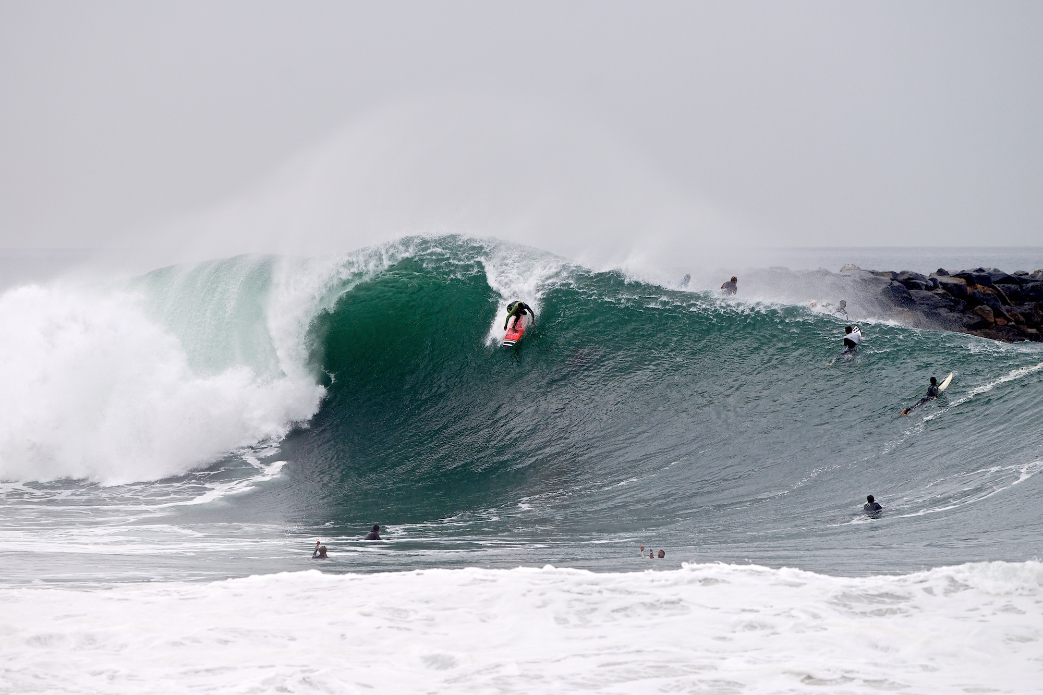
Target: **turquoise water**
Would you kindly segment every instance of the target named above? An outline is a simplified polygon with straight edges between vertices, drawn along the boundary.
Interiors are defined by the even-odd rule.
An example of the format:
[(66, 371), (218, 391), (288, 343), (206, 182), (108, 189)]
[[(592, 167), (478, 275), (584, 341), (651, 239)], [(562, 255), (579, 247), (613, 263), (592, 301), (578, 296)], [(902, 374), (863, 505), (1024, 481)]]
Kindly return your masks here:
[[(686, 561), (764, 564), (851, 575), (894, 573), (980, 560), (1027, 560), (1040, 556), (1043, 449), (1043, 351), (1035, 344), (1003, 345), (964, 335), (911, 329), (871, 319), (861, 323), (867, 340), (855, 362), (834, 364), (844, 324), (803, 307), (666, 288), (613, 272), (593, 272), (532, 249), (450, 237), (418, 239), (325, 262), (249, 257), (153, 272), (128, 284), (146, 316), (180, 341), (191, 374), (219, 379), (229, 370), (246, 369), (258, 393), (243, 403), (243, 419), (281, 402), (272, 384), (325, 390), (286, 416), (285, 428), (264, 438), (247, 428), (235, 447), (215, 444), (202, 462), (180, 461), (181, 471), (133, 482), (69, 479), (58, 465), (3, 483), (3, 523), (9, 580), (102, 581), (148, 578), (211, 578), (310, 568), (310, 545), (320, 538), (331, 550), (324, 570), (336, 572), (467, 566), (561, 565), (600, 570), (644, 569), (636, 546), (664, 548), (670, 567)], [(515, 349), (502, 350), (493, 339), (506, 302), (520, 297), (537, 309), (537, 323)], [(957, 374), (945, 396), (905, 418), (898, 412), (924, 394), (929, 378)], [(208, 382), (205, 398), (191, 401), (191, 414), (222, 402), (224, 382)], [(183, 429), (176, 412), (164, 421), (177, 437), (196, 442), (210, 430)], [(875, 494), (886, 512), (874, 521), (859, 514), (866, 494)], [(366, 544), (359, 540), (372, 523), (381, 524), (390, 543)]]

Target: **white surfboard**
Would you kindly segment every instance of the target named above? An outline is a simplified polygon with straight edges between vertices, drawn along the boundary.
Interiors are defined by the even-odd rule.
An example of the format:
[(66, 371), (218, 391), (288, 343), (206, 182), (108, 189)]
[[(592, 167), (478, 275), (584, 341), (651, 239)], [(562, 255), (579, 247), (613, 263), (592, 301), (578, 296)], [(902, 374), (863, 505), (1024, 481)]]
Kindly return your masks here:
[(950, 372), (947, 377), (943, 380), (939, 386), (939, 392), (943, 392), (947, 388), (951, 381), (953, 377), (953, 372)]

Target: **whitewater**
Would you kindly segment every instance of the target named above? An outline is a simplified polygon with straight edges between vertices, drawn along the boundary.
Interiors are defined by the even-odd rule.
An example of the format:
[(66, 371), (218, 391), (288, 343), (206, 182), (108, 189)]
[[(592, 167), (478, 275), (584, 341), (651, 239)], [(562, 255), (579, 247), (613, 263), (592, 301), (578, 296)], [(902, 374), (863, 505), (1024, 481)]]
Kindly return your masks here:
[[(720, 692), (1036, 692), (1043, 669), (1043, 574), (1039, 504), (1043, 488), (1043, 350), (1036, 344), (1001, 344), (966, 335), (908, 328), (872, 314), (873, 305), (830, 278), (753, 268), (741, 271), (737, 298), (721, 298), (709, 273), (682, 289), (678, 271), (591, 269), (547, 252), (494, 240), (445, 236), (407, 238), (336, 257), (245, 256), (174, 266), (119, 280), (18, 282), (0, 296), (0, 692)], [(506, 303), (517, 298), (535, 308), (537, 323), (514, 350), (500, 349)], [(902, 418), (898, 412), (924, 394), (928, 377), (956, 373), (944, 397)], [(836, 361), (845, 322), (861, 324), (866, 339), (857, 360)], [(885, 505), (880, 519), (860, 514), (867, 493)], [(851, 316), (842, 320), (821, 307), (846, 298)], [(1031, 271), (1043, 263), (1035, 249), (1014, 257)], [(382, 526), (382, 543), (360, 540), (374, 522)], [(329, 561), (310, 559), (316, 540), (329, 547)]]

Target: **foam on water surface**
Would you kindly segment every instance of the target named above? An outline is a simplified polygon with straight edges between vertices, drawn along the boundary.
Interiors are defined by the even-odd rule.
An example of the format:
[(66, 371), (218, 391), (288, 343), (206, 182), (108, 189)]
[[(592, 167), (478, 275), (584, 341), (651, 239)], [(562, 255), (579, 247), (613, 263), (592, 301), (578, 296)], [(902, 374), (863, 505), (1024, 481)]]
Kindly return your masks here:
[(0, 679), (4, 692), (33, 692), (564, 693), (714, 692), (719, 693), (1036, 692), (1043, 669), (1043, 565), (1037, 562), (972, 564), (896, 576), (837, 578), (797, 570), (701, 563), (667, 571), (596, 573), (570, 569), (448, 570), (333, 576), (315, 571), (252, 577), (206, 584), (176, 583), (119, 586), (108, 590), (0, 588)]

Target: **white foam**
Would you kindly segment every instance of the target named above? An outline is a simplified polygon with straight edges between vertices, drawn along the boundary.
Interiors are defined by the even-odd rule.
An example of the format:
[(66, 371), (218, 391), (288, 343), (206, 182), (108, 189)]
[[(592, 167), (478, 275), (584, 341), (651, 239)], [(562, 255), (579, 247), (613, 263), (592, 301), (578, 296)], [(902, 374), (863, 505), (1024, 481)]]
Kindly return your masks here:
[(1043, 669), (1043, 563), (996, 563), (941, 568), (899, 577), (836, 578), (790, 569), (702, 564), (666, 571), (600, 574), (568, 569), (438, 570), (366, 575), (325, 575), (317, 571), (254, 577), (206, 584), (170, 583), (114, 586), (103, 590), (0, 587), (0, 680), (10, 692), (120, 693), (187, 692), (569, 693), (730, 692), (754, 693), (1037, 692)]
[(192, 370), (184, 348), (170, 332), (145, 313), (141, 296), (126, 292), (93, 290), (83, 288), (24, 286), (0, 295), (0, 381), (4, 386), (4, 398), (0, 402), (0, 480), (51, 480), (59, 478), (88, 478), (108, 484), (162, 478), (214, 461), (233, 450), (283, 436), (294, 422), (310, 419), (325, 391), (302, 373), (263, 378), (248, 365), (238, 365), (215, 374), (199, 375)]
[(501, 343), (506, 333), (505, 326), (507, 302), (519, 300), (529, 305), (538, 316), (540, 312), (542, 298), (548, 289), (564, 279), (573, 266), (561, 258), (540, 250), (497, 242), (489, 241), (487, 251), (482, 260), (487, 282), (499, 297), (497, 312), (486, 339), (487, 345), (496, 345)]

